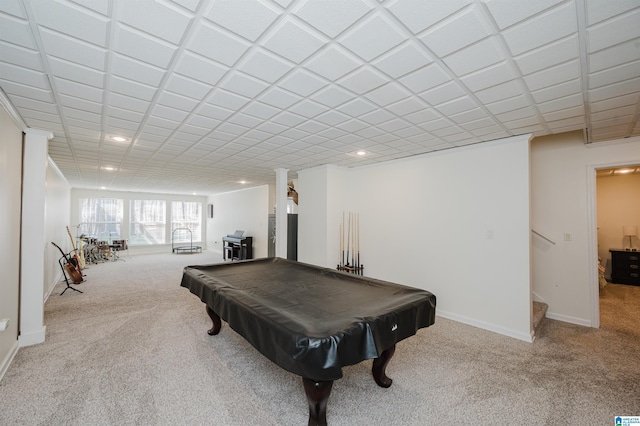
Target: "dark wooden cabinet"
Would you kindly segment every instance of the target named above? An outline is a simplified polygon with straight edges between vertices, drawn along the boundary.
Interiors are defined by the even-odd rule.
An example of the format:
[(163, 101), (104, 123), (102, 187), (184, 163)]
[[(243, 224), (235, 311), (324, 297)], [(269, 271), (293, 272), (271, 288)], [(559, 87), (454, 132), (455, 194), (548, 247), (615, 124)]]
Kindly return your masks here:
[(636, 251), (617, 250), (611, 249), (612, 264), (611, 281), (614, 283), (621, 284), (636, 285), (640, 286), (640, 252)]

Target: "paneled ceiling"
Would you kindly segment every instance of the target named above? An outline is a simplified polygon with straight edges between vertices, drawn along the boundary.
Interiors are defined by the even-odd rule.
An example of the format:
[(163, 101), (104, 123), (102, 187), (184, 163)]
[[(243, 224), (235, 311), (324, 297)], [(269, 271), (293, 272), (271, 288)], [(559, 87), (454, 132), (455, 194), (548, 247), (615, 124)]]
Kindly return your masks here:
[(589, 143), (640, 135), (640, 0), (152, 0), (1, 0), (0, 5), (0, 87), (26, 126), (53, 131), (48, 152), (73, 187), (172, 193), (214, 193), (274, 182), (277, 167), (295, 171), (324, 164), (347, 166), (362, 165), (528, 133), (538, 136), (583, 129)]

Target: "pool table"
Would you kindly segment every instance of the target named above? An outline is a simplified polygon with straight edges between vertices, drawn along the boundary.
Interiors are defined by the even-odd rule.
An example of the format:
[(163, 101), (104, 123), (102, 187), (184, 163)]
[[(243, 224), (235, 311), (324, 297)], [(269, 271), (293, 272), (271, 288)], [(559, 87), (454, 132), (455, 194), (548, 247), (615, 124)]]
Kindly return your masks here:
[(428, 291), (279, 258), (265, 258), (234, 263), (188, 266), (184, 269), (181, 285), (202, 300), (214, 326), (207, 332), (211, 335), (219, 334), (223, 320), (261, 353), (280, 367), (301, 377), (309, 405), (309, 425), (326, 425), (326, 409), (333, 382), (342, 377), (342, 367), (356, 364), (367, 359), (374, 359), (372, 370), (374, 380), (380, 387), (389, 387), (393, 381), (384, 374), (386, 367), (394, 353), (396, 343), (415, 334), (418, 329), (432, 325), (435, 320), (436, 297)]

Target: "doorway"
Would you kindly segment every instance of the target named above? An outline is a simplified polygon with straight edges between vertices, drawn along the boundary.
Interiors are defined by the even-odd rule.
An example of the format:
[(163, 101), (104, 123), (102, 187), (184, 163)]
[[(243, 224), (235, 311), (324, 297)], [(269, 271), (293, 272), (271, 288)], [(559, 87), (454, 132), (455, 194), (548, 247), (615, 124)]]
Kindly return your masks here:
[(640, 328), (638, 324), (640, 307), (640, 245), (638, 239), (638, 233), (640, 218), (640, 165), (616, 164), (603, 167), (594, 168), (593, 204), (595, 204), (595, 255), (598, 260), (598, 266), (601, 270), (597, 279), (593, 313), (593, 317), (597, 320), (597, 327), (618, 331), (637, 332)]

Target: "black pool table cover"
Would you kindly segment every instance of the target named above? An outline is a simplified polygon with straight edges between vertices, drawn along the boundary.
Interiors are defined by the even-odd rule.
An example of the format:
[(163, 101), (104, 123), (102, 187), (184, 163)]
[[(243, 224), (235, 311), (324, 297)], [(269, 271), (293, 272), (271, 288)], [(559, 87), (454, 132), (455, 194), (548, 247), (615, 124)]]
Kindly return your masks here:
[(415, 334), (418, 329), (432, 325), (435, 320), (436, 297), (427, 291), (279, 258), (266, 258), (239, 262), (185, 267), (180, 285), (187, 288), (260, 352), (283, 369), (314, 381), (336, 380), (342, 377), (342, 367), (352, 365), (367, 359), (377, 358), (386, 349)]

